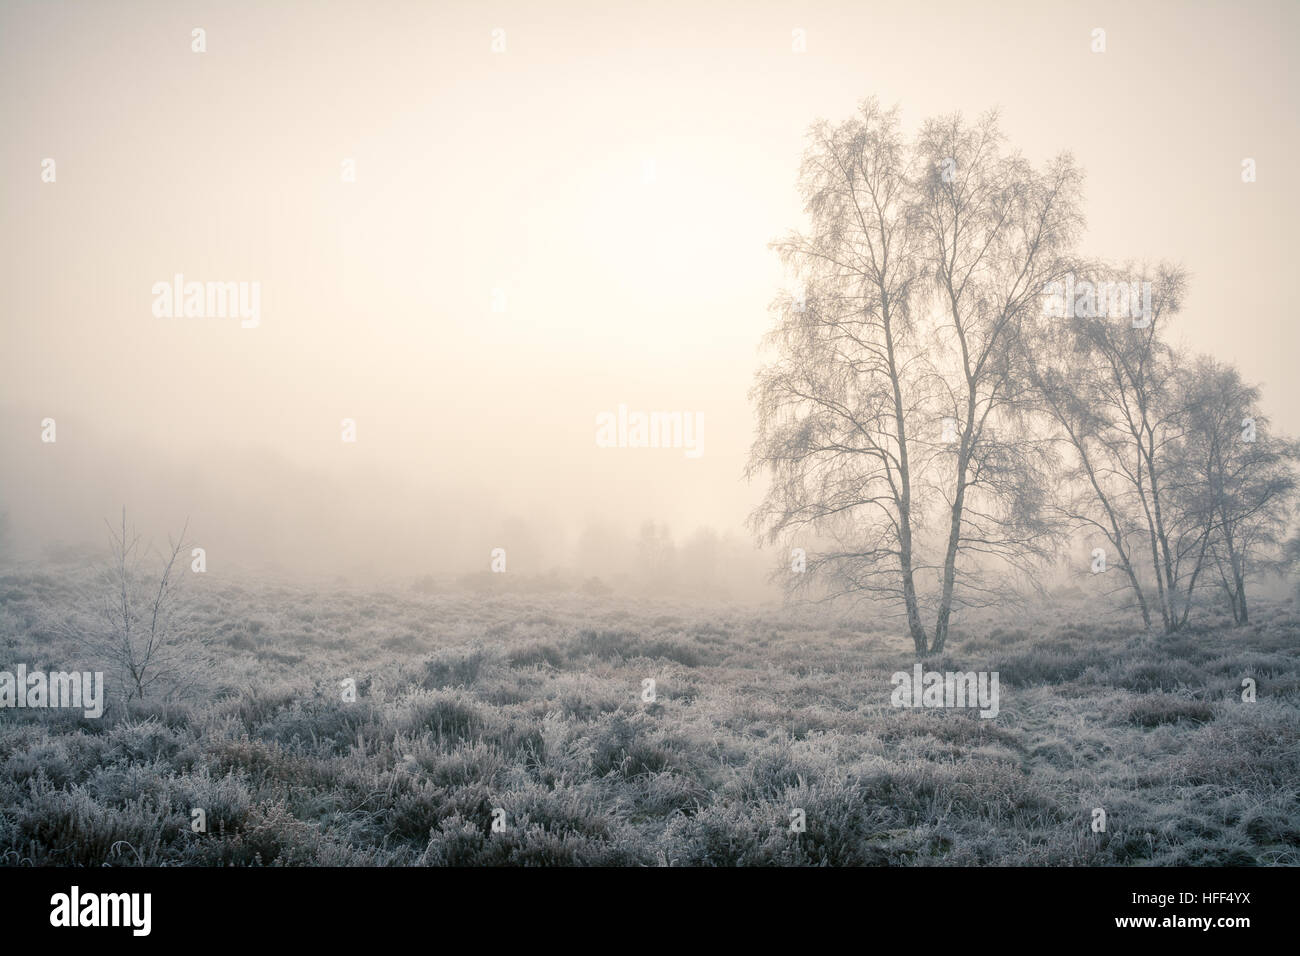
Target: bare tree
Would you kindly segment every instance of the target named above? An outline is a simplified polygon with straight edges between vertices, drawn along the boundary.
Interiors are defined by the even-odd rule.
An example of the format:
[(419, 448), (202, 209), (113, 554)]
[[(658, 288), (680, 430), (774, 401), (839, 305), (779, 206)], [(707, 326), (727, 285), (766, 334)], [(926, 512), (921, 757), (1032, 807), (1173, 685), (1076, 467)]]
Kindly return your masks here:
[(1112, 465), (1109, 445), (1104, 441), (1108, 423), (1096, 405), (1089, 401), (1089, 387), (1080, 380), (1081, 349), (1076, 341), (1063, 349), (1061, 345), (1071, 334), (1069, 328), (1056, 325), (1053, 317), (1025, 344), (1039, 409), (1056, 431), (1056, 441), (1063, 447), (1062, 470), (1056, 477), (1052, 508), (1070, 531), (1088, 538), (1100, 533), (1114, 553), (1107, 560), (1107, 567), (1121, 571), (1146, 627), (1151, 625), (1150, 607), (1140, 576), (1140, 557), (1133, 552), (1143, 546), (1145, 526), (1136, 519), (1132, 489)]
[[(1163, 331), (1180, 309), (1187, 275), (1176, 266), (1162, 265), (1156, 268), (1094, 269), (1089, 276), (1087, 296), (1095, 289), (1135, 288), (1143, 303), (1138, 316), (1130, 308), (1117, 315), (1104, 307), (1077, 309), (1071, 317), (1074, 339), (1072, 376), (1079, 400), (1097, 417), (1086, 438), (1094, 462), (1118, 487), (1110, 504), (1130, 508), (1127, 525), (1138, 522), (1156, 587), (1156, 602), (1165, 631), (1175, 631), (1187, 621), (1193, 594), (1208, 551), (1210, 528), (1188, 497), (1179, 490), (1187, 483), (1185, 446), (1191, 397), (1180, 372), (1181, 357), (1168, 343)], [(1130, 563), (1135, 549), (1128, 547), (1125, 560)]]
[[(1285, 442), (1274, 443), (1267, 452), (1240, 440), (1245, 412), (1258, 401), (1258, 392), (1243, 386), (1235, 371), (1205, 358), (1190, 362), (1167, 342), (1167, 328), (1179, 309), (1187, 282), (1185, 272), (1174, 266), (1116, 268), (1088, 266), (1079, 280), (1080, 299), (1062, 327), (1071, 347), (1054, 353), (1040, 344), (1034, 357), (1036, 391), (1074, 456), (1060, 507), (1078, 526), (1103, 532), (1118, 558), (1146, 624), (1152, 623), (1144, 577), (1154, 582), (1155, 600), (1165, 631), (1176, 631), (1186, 623), (1208, 562), (1217, 565), (1229, 594), (1245, 593), (1231, 565), (1253, 515), (1271, 528), (1290, 489), (1280, 468), (1288, 453)], [(1141, 313), (1126, 308), (1119, 315), (1105, 305), (1106, 290), (1131, 288), (1144, 302)], [(1234, 616), (1244, 611), (1233, 596)]]
[[(760, 425), (747, 472), (768, 471), (773, 481), (752, 522), (772, 540), (800, 532), (830, 543), (809, 557), (808, 571), (831, 584), (832, 593), (864, 594), (900, 599), (918, 656), (927, 651), (917, 592), (915, 436), (923, 421), (929, 366), (913, 325), (910, 302), (920, 269), (908, 228), (910, 192), (908, 157), (899, 129), (897, 110), (886, 112), (869, 99), (856, 116), (835, 127), (823, 121), (814, 126), (799, 180), (810, 228), (775, 244), (785, 263), (804, 285), (799, 294), (782, 296), (774, 306), (778, 320), (767, 341), (778, 351), (778, 360), (760, 371), (753, 393)], [(793, 576), (786, 580), (799, 585), (814, 578)]]
[(109, 524), (109, 562), (98, 574), (102, 592), (94, 599), (91, 620), (64, 623), (63, 631), (85, 650), (106, 663), (116, 673), (126, 702), (156, 694), (168, 699), (183, 693), (199, 679), (205, 659), (203, 638), (192, 615), (180, 600), (184, 580), (182, 552), (189, 546), (185, 540), (188, 523), (158, 558), (160, 567), (151, 572), (144, 568), (149, 554), (138, 533), (128, 527), (125, 507), (118, 527)]
[(1189, 416), (1185, 445), (1185, 471), (1189, 478), (1184, 507), (1210, 529), (1208, 551), (1236, 624), (1249, 623), (1246, 584), (1249, 571), (1255, 561), (1267, 565), (1276, 553), (1294, 508), (1296, 485), (1295, 469), (1300, 453), (1295, 442), (1268, 433), (1268, 418), (1257, 412), (1260, 390), (1243, 382), (1237, 369), (1204, 356), (1188, 371), (1185, 389)]
[(948, 530), (942, 561), (941, 590), (931, 653), (941, 652), (945, 646), (962, 554), (982, 554), (1013, 563), (1046, 553), (1053, 531), (1043, 520), (1051, 445), (1036, 435), (1030, 419), (1033, 410), (1029, 371), (1022, 360), (1021, 335), (1041, 306), (1043, 288), (1063, 276), (1070, 266), (1069, 251), (1083, 222), (1079, 207), (1082, 175), (1069, 155), (1060, 155), (1039, 172), (1018, 155), (1004, 153), (995, 112), (970, 125), (958, 114), (926, 122), (918, 144), (922, 173), (913, 214), (938, 322), (942, 383), (947, 413), (956, 424), (947, 484)]
[[(809, 576), (788, 578), (796, 586), (815, 579), (830, 583), (830, 591), (899, 601), (918, 656), (943, 651), (959, 573), (968, 589), (980, 587), (959, 554), (980, 562), (1021, 562), (1044, 551), (1052, 533), (1042, 519), (1052, 445), (1032, 432), (1024, 368), (1016, 349), (1022, 321), (1038, 305), (1041, 286), (1062, 271), (1061, 257), (1076, 231), (1079, 173), (1066, 156), (1039, 173), (1017, 157), (1002, 156), (993, 115), (971, 129), (957, 117), (928, 123), (916, 145), (903, 144), (896, 114), (868, 100), (855, 117), (839, 125), (816, 124), (799, 179), (810, 228), (775, 245), (804, 286), (802, 294), (778, 298), (776, 326), (768, 339), (778, 358), (760, 371), (753, 393), (760, 422), (748, 473), (769, 472), (772, 485), (751, 522), (774, 542), (798, 532), (825, 546), (807, 559)], [(933, 572), (937, 619), (931, 643), (921, 619), (928, 598), (922, 584)], [(933, 559), (921, 556), (936, 512), (945, 519), (937, 535), (944, 544)], [(951, 445), (945, 441), (943, 419), (952, 420)]]

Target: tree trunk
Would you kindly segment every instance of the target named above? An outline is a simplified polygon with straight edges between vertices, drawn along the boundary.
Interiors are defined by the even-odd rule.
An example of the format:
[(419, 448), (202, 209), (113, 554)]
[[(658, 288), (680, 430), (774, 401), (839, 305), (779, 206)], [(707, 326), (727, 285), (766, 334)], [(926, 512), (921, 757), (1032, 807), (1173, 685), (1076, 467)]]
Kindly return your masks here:
[(1096, 496), (1106, 513), (1112, 530), (1111, 541), (1114, 545), (1139, 606), (1145, 628), (1149, 629), (1151, 625), (1151, 617), (1148, 604), (1132, 565), (1131, 557), (1124, 545), (1124, 537), (1115, 511), (1109, 498), (1102, 489), (1087, 451), (1086, 440), (1075, 434), (1075, 430), (1066, 422), (1066, 428), (1072, 443), (1080, 455), (1080, 459)]
[(901, 486), (898, 493), (900, 560), (905, 605), (909, 628), (918, 660), (927, 654), (927, 636), (920, 618), (914, 578), (911, 525), (911, 496), (908, 442), (899, 375), (896, 360), (892, 322), (888, 310), (889, 296), (882, 290), (882, 307), (884, 311), (884, 327), (888, 364), (893, 394), (895, 423), (899, 452), (899, 480)]
[(1249, 623), (1245, 586), (1243, 560), (1239, 553), (1232, 551), (1231, 556), (1233, 573), (1235, 582), (1236, 606), (1234, 610), (1234, 616), (1239, 625), (1245, 625)]
[(955, 579), (955, 566), (961, 530), (961, 519), (964, 503), (966, 462), (964, 449), (959, 455), (957, 489), (952, 507), (949, 538), (945, 558), (941, 600), (936, 623), (934, 640), (930, 648), (930, 654), (937, 654), (943, 651), (948, 633), (952, 598)]

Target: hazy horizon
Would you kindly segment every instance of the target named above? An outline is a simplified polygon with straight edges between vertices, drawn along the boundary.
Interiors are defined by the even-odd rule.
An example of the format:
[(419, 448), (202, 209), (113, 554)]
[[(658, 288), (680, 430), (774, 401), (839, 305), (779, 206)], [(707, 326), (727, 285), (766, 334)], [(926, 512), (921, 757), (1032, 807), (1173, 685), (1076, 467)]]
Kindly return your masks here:
[[(402, 574), (483, 568), (510, 528), (524, 528), (540, 571), (566, 564), (589, 527), (634, 537), (644, 521), (664, 522), (680, 544), (702, 527), (749, 543), (744, 521), (762, 493), (742, 475), (754, 428), (748, 395), (783, 274), (769, 243), (804, 223), (795, 181), (808, 127), (820, 116), (837, 122), (869, 95), (900, 108), (909, 136), (928, 115), (999, 108), (1007, 141), (1036, 163), (1068, 149), (1086, 171), (1084, 252), (1117, 260), (1175, 260), (1192, 273), (1177, 338), (1235, 364), (1262, 389), (1276, 430), (1300, 432), (1300, 384), (1288, 366), (1300, 339), (1277, 300), (1300, 190), (1284, 164), (1296, 153), (1297, 78), (1286, 47), (1300, 19), (1294, 4), (1258, 4), (1246, 18), (1232, 4), (1094, 4), (1087, 12), (1012, 3), (994, 15), (954, 3), (888, 8), (846, 4), (711, 7), (671, 4), (607, 15), (604, 7), (393, 3), (358, 31), (360, 13), (342, 4), (278, 5), (31, 3), (0, 9), (4, 275), (9, 311), (0, 358), (0, 478), (12, 549), (31, 557), (48, 545), (95, 546), (122, 505), (155, 537), (188, 519), (215, 566), (297, 565), (322, 573)], [(595, 417), (620, 406), (702, 415), (702, 451), (597, 448)], [(180, 273), (190, 282), (260, 282), (260, 321), (155, 317), (153, 286)], [(1106, 29), (1106, 53), (1089, 51), (1092, 28)], [(58, 443), (40, 441), (44, 418), (57, 420)], [(1258, 181), (1241, 182), (1244, 157), (1258, 161)], [(356, 420), (356, 443), (339, 440), (343, 418)], [(206, 53), (191, 52), (193, 28), (206, 30)], [(792, 52), (793, 29), (806, 30), (807, 52)], [(56, 181), (42, 182), (43, 159), (56, 160)], [(1213, 72), (1187, 51), (1214, 52)], [(494, 29), (504, 29), (505, 52), (493, 53)], [(1072, 93), (1087, 78), (1086, 110)]]

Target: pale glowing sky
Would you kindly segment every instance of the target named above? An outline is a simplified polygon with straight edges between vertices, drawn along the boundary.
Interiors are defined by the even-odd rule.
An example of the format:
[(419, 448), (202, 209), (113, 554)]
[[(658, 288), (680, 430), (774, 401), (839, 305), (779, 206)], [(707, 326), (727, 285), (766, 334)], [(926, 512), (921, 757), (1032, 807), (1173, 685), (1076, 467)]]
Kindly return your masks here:
[[(1086, 171), (1087, 252), (1112, 258), (1179, 259), (1193, 274), (1181, 328), (1190, 346), (1236, 362), (1262, 384), (1277, 426), (1298, 433), (1297, 331), (1288, 300), (1299, 205), (1295, 3), (240, 3), (4, 3), (0, 8), (0, 263), (5, 302), (0, 358), (0, 493), (20, 532), (74, 537), (123, 503), (163, 525), (182, 517), (252, 558), (303, 546), (380, 555), (392, 527), (402, 527), (430, 551), (477, 540), (514, 514), (569, 537), (591, 518), (635, 528), (645, 518), (665, 519), (680, 536), (703, 524), (737, 532), (760, 491), (741, 478), (754, 424), (747, 396), (781, 269), (766, 244), (801, 223), (795, 181), (805, 130), (816, 117), (843, 119), (865, 95), (900, 104), (909, 133), (929, 114), (1001, 107), (1006, 136), (1036, 162), (1069, 148)], [(261, 327), (246, 331), (235, 320), (155, 319), (150, 287), (179, 271), (189, 279), (262, 282)], [(595, 447), (594, 416), (618, 406), (703, 412), (705, 455)], [(57, 418), (57, 449), (39, 443), (39, 420)], [(339, 442), (342, 417), (358, 420), (358, 443)], [(1241, 183), (1241, 158), (1257, 159), (1258, 183)], [(1091, 29), (1106, 29), (1107, 53), (1090, 53)], [(191, 28), (207, 30), (207, 53), (191, 53)], [(790, 52), (794, 27), (807, 29), (808, 53)], [(57, 183), (40, 182), (42, 158), (57, 160)], [(356, 159), (357, 183), (339, 182), (343, 159)], [(507, 53), (489, 51), (494, 27), (506, 30)], [(490, 311), (493, 287), (509, 295), (505, 314)]]

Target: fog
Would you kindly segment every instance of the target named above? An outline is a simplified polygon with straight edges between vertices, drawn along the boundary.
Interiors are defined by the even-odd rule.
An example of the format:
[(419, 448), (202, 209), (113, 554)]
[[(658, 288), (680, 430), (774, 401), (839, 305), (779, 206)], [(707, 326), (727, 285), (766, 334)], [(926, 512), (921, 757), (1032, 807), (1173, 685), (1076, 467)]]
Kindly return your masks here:
[[(778, 557), (756, 554), (744, 521), (762, 492), (742, 478), (754, 422), (747, 396), (782, 270), (767, 244), (802, 223), (795, 178), (808, 124), (848, 114), (864, 95), (902, 104), (910, 130), (932, 113), (1000, 107), (1007, 138), (1035, 161), (1070, 148), (1086, 170), (1087, 251), (1118, 259), (1175, 258), (1193, 274), (1181, 332), (1196, 349), (1231, 357), (1263, 390), (1277, 428), (1297, 432), (1296, 324), (1285, 320), (1291, 229), (1299, 216), (1296, 65), (1287, 58), (1300, 14), (1293, 4), (1260, 5), (1249, 24), (1228, 4), (1095, 4), (1089, 21), (1036, 4), (1007, 4), (996, 18), (953, 4), (737, 5), (729, 11), (668, 3), (608, 16), (603, 5), (389, 3), (381, 19), (350, 5), (27, 3), (0, 9), (1, 273), (6, 294), (0, 362), (0, 509), (8, 513), (7, 550), (24, 559), (91, 553), (122, 506), (156, 538), (186, 522), (211, 567), (383, 579), (486, 571), (492, 548), (507, 548), (511, 572), (634, 575), (646, 521), (698, 556), (721, 546), (741, 581)], [(698, 458), (679, 448), (599, 447), (596, 418), (619, 408), (695, 415), (702, 425)], [(258, 317), (158, 317), (155, 287), (181, 274), (186, 282), (259, 283)], [(1213, 73), (1180, 51), (1201, 46), (1217, 58)], [(1089, 30), (1107, 29), (1107, 53), (1089, 52)], [(1257, 159), (1258, 181), (1241, 182), (1242, 158)], [(791, 52), (792, 29), (806, 29), (807, 53)], [(939, 15), (954, 25), (939, 36), (922, 24)], [(192, 29), (205, 29), (206, 53), (192, 52)], [(42, 441), (44, 419), (56, 421), (57, 441)], [(44, 159), (55, 160), (55, 181), (42, 181)]]

